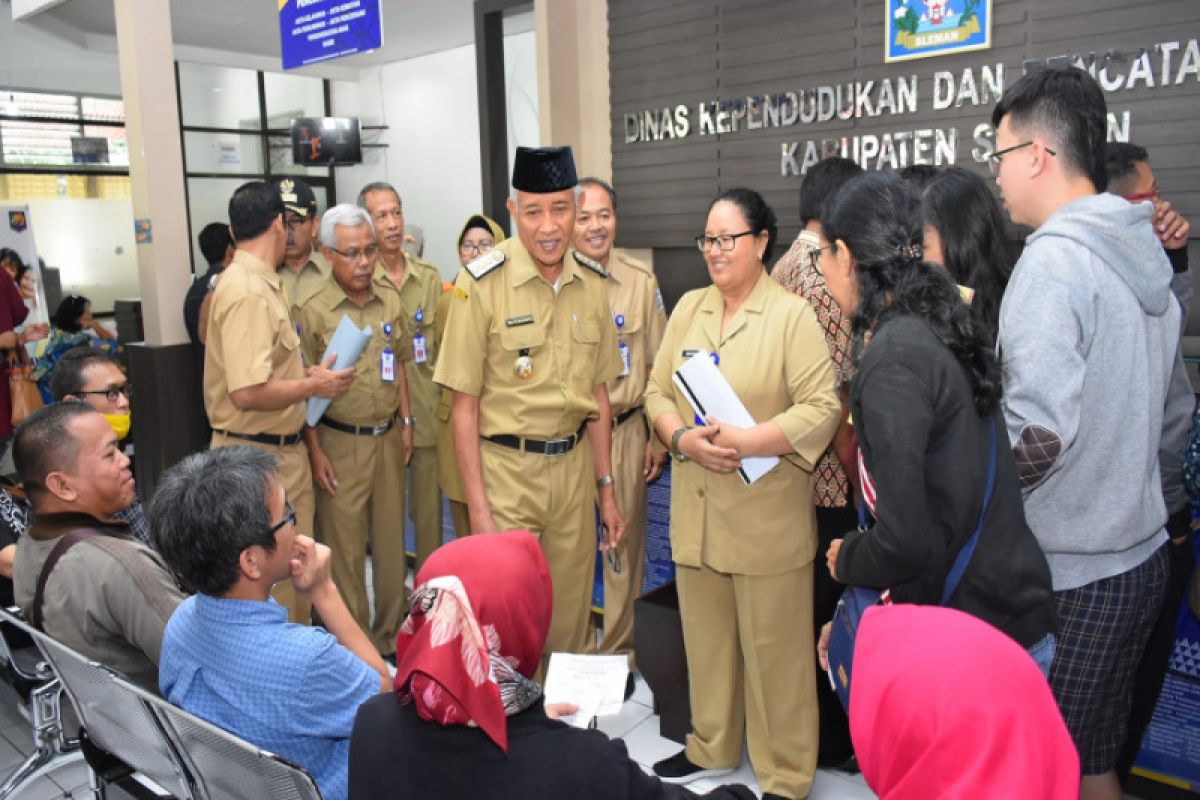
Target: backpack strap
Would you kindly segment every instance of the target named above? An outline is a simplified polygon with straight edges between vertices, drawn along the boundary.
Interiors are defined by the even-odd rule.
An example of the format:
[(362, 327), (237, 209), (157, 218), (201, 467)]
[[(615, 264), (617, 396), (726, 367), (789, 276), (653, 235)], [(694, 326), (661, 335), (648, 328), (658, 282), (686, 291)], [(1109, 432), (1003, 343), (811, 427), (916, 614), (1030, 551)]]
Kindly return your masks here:
[(84, 540), (96, 535), (95, 531), (84, 528), (77, 528), (69, 531), (60, 537), (44, 563), (39, 575), (33, 600), (30, 619), (32, 625), (39, 630), (43, 630), (42, 610), (45, 590), (51, 572), (62, 557), (75, 545)]
[(990, 504), (994, 486), (997, 459), (996, 446), (996, 424), (994, 414), (989, 425), (990, 445), (990, 455), (988, 473), (984, 497), (978, 520), (972, 535), (958, 554), (946, 579), (939, 605), (945, 606), (955, 591), (969, 563), (978, 543), (987, 510)]

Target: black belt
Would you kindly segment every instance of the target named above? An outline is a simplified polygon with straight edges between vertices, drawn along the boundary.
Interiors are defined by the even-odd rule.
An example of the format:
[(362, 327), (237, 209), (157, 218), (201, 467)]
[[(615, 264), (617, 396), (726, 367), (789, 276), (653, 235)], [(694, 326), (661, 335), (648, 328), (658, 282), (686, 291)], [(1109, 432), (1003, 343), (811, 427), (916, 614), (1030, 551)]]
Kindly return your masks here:
[(550, 456), (558, 456), (568, 454), (583, 438), (587, 422), (585, 421), (575, 433), (563, 438), (544, 441), (508, 435), (481, 436), (484, 440), (516, 450)]
[(261, 434), (250, 434), (233, 432), (214, 429), (214, 432), (230, 438), (248, 441), (266, 445), (270, 445), (282, 447), (295, 445), (301, 441), (303, 436), (303, 431), (289, 435)]
[(643, 407), (639, 405), (620, 414), (614, 419), (613, 426), (614, 428), (619, 426), (635, 415), (640, 413), (643, 411)]
[(341, 423), (324, 416), (319, 420), (321, 424), (341, 432), (350, 434), (375, 437), (384, 435), (393, 428), (398, 418), (398, 412), (385, 422), (375, 425), (358, 426)]

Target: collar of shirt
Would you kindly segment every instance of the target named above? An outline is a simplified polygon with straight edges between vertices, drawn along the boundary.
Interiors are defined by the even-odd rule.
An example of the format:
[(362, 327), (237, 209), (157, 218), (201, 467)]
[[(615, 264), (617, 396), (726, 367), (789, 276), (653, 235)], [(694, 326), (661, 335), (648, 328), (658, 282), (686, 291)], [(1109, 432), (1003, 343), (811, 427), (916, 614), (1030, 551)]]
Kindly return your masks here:
[(703, 326), (713, 346), (718, 346), (745, 326), (745, 315), (749, 313), (760, 314), (764, 311), (767, 297), (771, 289), (772, 280), (765, 270), (762, 270), (751, 292), (722, 336), (720, 328), (724, 311), (724, 298), (716, 287), (710, 287), (699, 307), (700, 312), (709, 316)]
[(820, 239), (819, 235), (812, 231), (806, 229), (799, 232), (797, 237), (797, 241), (801, 241), (814, 247), (820, 247)]
[[(532, 256), (520, 240), (515, 238), (506, 241), (512, 241), (513, 245), (509, 251), (510, 261), (508, 272), (511, 285), (515, 288), (542, 276), (540, 271)], [(557, 282), (559, 290), (574, 281), (580, 274), (573, 255), (575, 249), (568, 247), (563, 256), (563, 266)]]
[(79, 511), (66, 511), (62, 512), (46, 513), (39, 514), (35, 512), (33, 524), (29, 532), (33, 539), (44, 540), (55, 538), (73, 529), (86, 528), (105, 534), (128, 537), (130, 531), (128, 523), (118, 520), (104, 521), (90, 514)]
[(265, 601), (219, 598), (204, 594), (195, 594), (196, 613), (209, 621), (225, 625), (253, 626), (257, 625), (283, 623), (287, 622), (288, 610), (273, 599)]
[(242, 249), (237, 249), (231, 264), (238, 264), (245, 267), (247, 271), (262, 278), (273, 287), (280, 288), (282, 284), (277, 271), (265, 262)]
[[(353, 302), (347, 293), (334, 277), (330, 276), (327, 283), (320, 291), (324, 298), (328, 303), (331, 310), (336, 308), (345, 303), (360, 308), (357, 304)], [(367, 305), (378, 299), (377, 286), (377, 276), (373, 276), (372, 280), (368, 287), (368, 298)], [(382, 280), (386, 280), (386, 275)]]

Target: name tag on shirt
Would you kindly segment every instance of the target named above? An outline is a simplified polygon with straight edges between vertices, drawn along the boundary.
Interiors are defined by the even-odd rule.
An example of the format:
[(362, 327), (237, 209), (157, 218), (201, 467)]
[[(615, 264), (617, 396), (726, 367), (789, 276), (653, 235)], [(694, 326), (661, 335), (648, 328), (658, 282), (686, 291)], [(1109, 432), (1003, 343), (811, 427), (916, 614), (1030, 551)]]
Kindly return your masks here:
[(383, 350), (381, 356), (381, 379), (385, 382), (394, 382), (395, 378), (395, 357), (392, 350), (389, 348)]

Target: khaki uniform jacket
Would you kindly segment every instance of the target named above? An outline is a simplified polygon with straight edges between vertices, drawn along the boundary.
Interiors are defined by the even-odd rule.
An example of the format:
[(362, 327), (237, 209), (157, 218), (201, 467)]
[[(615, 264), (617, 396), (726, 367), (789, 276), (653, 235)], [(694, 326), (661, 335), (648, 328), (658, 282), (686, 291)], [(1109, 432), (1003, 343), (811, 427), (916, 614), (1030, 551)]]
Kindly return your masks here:
[(294, 272), (285, 265), (278, 267), (277, 271), (287, 297), (289, 310), (294, 311), (311, 295), (322, 288), (332, 272), (332, 268), (315, 242), (309, 259), (299, 272)]
[(62, 534), (79, 527), (93, 530), (98, 535), (76, 544), (58, 561), (48, 579), (43, 602), (43, 623), (45, 632), (87, 657), (116, 669), (153, 692), (158, 693), (157, 665), (160, 657), (162, 638), (168, 619), (184, 596), (158, 554), (130, 537), (126, 523), (104, 523), (84, 513), (67, 513), (36, 515), (30, 534), (19, 539), (13, 565), (14, 596), (26, 619), (30, 619), (37, 582), (43, 566)]
[[(413, 438), (414, 447), (432, 447), (436, 445), (436, 413), (439, 391), (434, 382), (434, 366), (440, 343), (435, 327), (437, 301), (442, 291), (442, 280), (437, 268), (405, 252), (407, 265), (402, 279), (397, 287), (411, 351), (413, 337), (419, 332), (424, 336), (427, 358), (423, 364), (416, 363), (415, 358), (405, 363), (412, 413), (416, 420)], [(380, 260), (378, 269), (386, 275)], [(417, 322), (418, 310), (422, 319)]]
[[(438, 440), (438, 464), (439, 484), (442, 491), (450, 501), (465, 503), (465, 494), (454, 451), (453, 434), (449, 427), (453, 398), (452, 390), (439, 386), (439, 400), (436, 414), (439, 423)], [(436, 332), (440, 343), (445, 341), (445, 329), (453, 296), (453, 292), (443, 292), (436, 305)]]
[(263, 384), (272, 379), (303, 379), (304, 371), (300, 342), (280, 277), (272, 267), (239, 248), (213, 293), (206, 341), (204, 380), (205, 403), (211, 425), (215, 430), (251, 434), (292, 435), (304, 428), (305, 403), (301, 401), (281, 410), (262, 411), (238, 409), (233, 403), (229, 393), (245, 388)]
[[(326, 413), (331, 420), (352, 425), (375, 425), (387, 422), (400, 407), (399, 372), (411, 357), (409, 337), (403, 323), (399, 294), (381, 270), (377, 270), (371, 284), (371, 296), (365, 306), (356, 305), (332, 276), (298, 308), (296, 317), (303, 347), (309, 363), (319, 363), (344, 315), (360, 329), (370, 325), (371, 335), (362, 354), (355, 365), (355, 377), (346, 393), (332, 401)], [(382, 367), (383, 352), (391, 349), (394, 363), (394, 380), (383, 381)]]
[(618, 321), (618, 340), (628, 347), (630, 366), (629, 375), (616, 378), (608, 383), (609, 398), (614, 418), (619, 414), (641, 405), (646, 387), (648, 368), (652, 366), (667, 324), (666, 309), (651, 267), (615, 249), (609, 260), (608, 296), (614, 320)]
[[(506, 434), (545, 440), (574, 434), (585, 420), (599, 415), (593, 388), (612, 379), (622, 371), (616, 332), (608, 302), (605, 276), (593, 270), (603, 268), (568, 249), (559, 281), (559, 292), (542, 278), (533, 260), (519, 239), (508, 239), (460, 271), (454, 291), (443, 350), (435, 372), (435, 381), (450, 389), (479, 397), (479, 428), (481, 437)], [(532, 372), (526, 379), (518, 376), (514, 366), (523, 355), (532, 360)]]
[(767, 575), (799, 569), (813, 560), (817, 547), (812, 490), (812, 469), (831, 440), (841, 414), (828, 350), (811, 306), (774, 282), (764, 271), (747, 299), (721, 336), (724, 301), (715, 286), (685, 293), (672, 314), (652, 372), (645, 400), (647, 414), (651, 421), (670, 411), (678, 412), (686, 424), (693, 423), (694, 411), (673, 383), (672, 374), (696, 349), (718, 353), (720, 370), (757, 422), (773, 420), (796, 450), (750, 487), (736, 474), (717, 474), (689, 461), (672, 466), (671, 537), (673, 559), (679, 564), (736, 574)]

